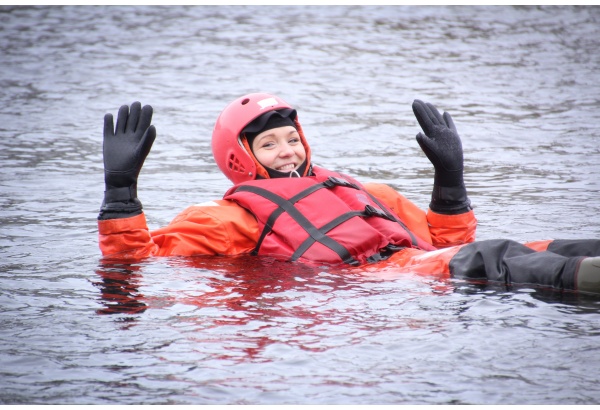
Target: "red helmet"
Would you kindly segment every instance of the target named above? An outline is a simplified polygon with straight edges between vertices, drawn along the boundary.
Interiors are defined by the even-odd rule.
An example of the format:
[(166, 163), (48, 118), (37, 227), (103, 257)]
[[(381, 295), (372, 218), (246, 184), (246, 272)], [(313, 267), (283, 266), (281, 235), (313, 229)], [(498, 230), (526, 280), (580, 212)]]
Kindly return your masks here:
[[(219, 116), (214, 127), (212, 137), (212, 147), (213, 155), (217, 164), (226, 177), (235, 184), (256, 179), (258, 174), (265, 178), (269, 178), (267, 171), (255, 158), (245, 137), (240, 133), (248, 124), (258, 117), (267, 112), (284, 109), (293, 109), (290, 105), (275, 95), (264, 93), (253, 93), (241, 97), (235, 100), (224, 109)], [(310, 165), (310, 149), (306, 141), (301, 127), (296, 115), (294, 121), (303, 145), (306, 151), (306, 162)], [(307, 166), (306, 171), (311, 167)]]

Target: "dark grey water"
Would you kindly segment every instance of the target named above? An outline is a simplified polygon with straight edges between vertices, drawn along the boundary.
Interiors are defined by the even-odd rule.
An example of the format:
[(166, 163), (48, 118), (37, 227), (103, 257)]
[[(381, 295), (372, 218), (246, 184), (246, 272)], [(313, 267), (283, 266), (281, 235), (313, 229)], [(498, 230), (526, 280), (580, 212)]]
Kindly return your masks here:
[(196, 258), (154, 258), (135, 265), (102, 264), (97, 244), (96, 215), (102, 199), (102, 117), (135, 99), (154, 106), (158, 137), (140, 177), (140, 194), (151, 229), (167, 224), (185, 206), (219, 197), (229, 185), (212, 160), (209, 137), (217, 115), (229, 101), (249, 91), (275, 92), (297, 107), (317, 163), (371, 181), (390, 183), (423, 208), (428, 204), (433, 171), (413, 138), (419, 129), (409, 106), (418, 97), (452, 113), (465, 145), (466, 181), (479, 221), (478, 239), (509, 238), (519, 240), (597, 238), (600, 229), (600, 7), (27, 7), (0, 7), (0, 16), (0, 404), (596, 404), (600, 402), (600, 298), (558, 294), (531, 288), (507, 289), (398, 273), (360, 274), (252, 259)]

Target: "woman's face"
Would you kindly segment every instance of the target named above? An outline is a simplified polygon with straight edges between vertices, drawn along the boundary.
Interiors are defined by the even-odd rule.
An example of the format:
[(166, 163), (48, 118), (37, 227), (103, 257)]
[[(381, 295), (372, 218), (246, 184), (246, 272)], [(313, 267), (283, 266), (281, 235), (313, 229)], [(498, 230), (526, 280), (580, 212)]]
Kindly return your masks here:
[(299, 135), (296, 129), (292, 126), (283, 126), (285, 127), (274, 128), (263, 132), (255, 137), (251, 147), (256, 158), (263, 166), (282, 172), (290, 172), (297, 169), (303, 163), (306, 158), (306, 152)]

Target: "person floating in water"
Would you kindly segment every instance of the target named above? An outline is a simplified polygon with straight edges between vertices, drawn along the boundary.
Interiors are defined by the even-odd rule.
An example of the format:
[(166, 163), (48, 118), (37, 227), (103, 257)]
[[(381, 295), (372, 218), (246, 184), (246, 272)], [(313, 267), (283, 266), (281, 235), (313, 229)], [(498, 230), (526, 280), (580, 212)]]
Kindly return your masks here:
[(311, 162), (311, 150), (294, 108), (276, 95), (255, 92), (234, 100), (218, 116), (212, 135), (212, 147), (214, 158), (220, 169), (234, 185), (220, 199), (186, 208), (168, 225), (153, 231), (149, 231), (137, 192), (138, 175), (156, 137), (156, 128), (151, 124), (153, 109), (138, 102), (120, 107), (115, 128), (112, 114), (105, 114), (103, 148), (105, 183), (105, 195), (98, 218), (99, 243), (102, 254), (110, 258), (136, 259), (155, 256), (228, 255), (264, 255), (304, 263), (361, 265), (370, 264), (391, 264), (407, 271), (423, 273), (442, 273), (456, 278), (481, 279), (508, 284), (528, 284), (589, 293), (600, 293), (600, 240), (545, 240), (523, 244), (507, 239), (475, 241), (476, 220), (463, 179), (463, 146), (451, 115), (446, 112), (442, 114), (431, 104), (416, 99), (411, 107), (422, 130), (415, 138), (435, 170), (429, 209), (425, 212), (387, 184), (361, 183), (350, 176), (320, 167)]

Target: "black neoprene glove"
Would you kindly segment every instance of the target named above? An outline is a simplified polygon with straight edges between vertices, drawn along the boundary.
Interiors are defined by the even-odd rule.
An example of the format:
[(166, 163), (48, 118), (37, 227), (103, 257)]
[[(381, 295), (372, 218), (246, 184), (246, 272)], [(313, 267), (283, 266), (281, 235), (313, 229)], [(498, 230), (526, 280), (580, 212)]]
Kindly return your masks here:
[(137, 181), (139, 173), (156, 137), (155, 127), (151, 125), (153, 110), (151, 106), (147, 105), (142, 108), (140, 102), (134, 102), (130, 108), (126, 105), (121, 106), (118, 113), (116, 128), (113, 127), (113, 114), (106, 114), (104, 118), (104, 134), (103, 147), (105, 186), (104, 198), (98, 219), (102, 220), (131, 217), (142, 213), (142, 205), (137, 196)]
[(416, 99), (412, 104), (413, 111), (424, 133), (418, 133), (416, 138), (421, 148), (433, 165), (435, 170), (434, 179), (434, 184), (430, 206), (431, 211), (442, 214), (458, 214), (467, 212), (471, 209), (463, 178), (463, 155), (462, 144), (451, 116), (445, 111), (442, 117), (434, 105)]

